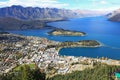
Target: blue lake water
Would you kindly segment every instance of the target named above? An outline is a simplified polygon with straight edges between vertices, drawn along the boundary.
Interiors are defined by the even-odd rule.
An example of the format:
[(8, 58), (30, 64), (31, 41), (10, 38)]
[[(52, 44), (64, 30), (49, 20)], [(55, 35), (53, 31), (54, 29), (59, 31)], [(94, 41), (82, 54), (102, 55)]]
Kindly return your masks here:
[(81, 36), (83, 37), (77, 36), (55, 36), (47, 35), (46, 33), (51, 30), (30, 30), (14, 31), (8, 31), (10, 32), (18, 34), (21, 34), (29, 36), (34, 36), (45, 37), (51, 40), (60, 41), (71, 41), (88, 40), (96, 40), (104, 44), (104, 46), (97, 48), (66, 48), (61, 49), (59, 53), (62, 55), (80, 56), (93, 57), (106, 57), (114, 59), (120, 59), (120, 23), (118, 22), (112, 22), (107, 20), (107, 18), (103, 17), (88, 17), (84, 18), (79, 18), (71, 19), (67, 21), (62, 21), (49, 23), (47, 24), (56, 27), (71, 30), (73, 30), (85, 32), (88, 34), (85, 36)]

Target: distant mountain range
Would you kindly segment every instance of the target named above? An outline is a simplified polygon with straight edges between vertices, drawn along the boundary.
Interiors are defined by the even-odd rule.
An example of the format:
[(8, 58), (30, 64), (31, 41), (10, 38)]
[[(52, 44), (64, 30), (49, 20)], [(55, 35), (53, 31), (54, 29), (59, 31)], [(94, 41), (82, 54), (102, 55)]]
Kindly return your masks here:
[(69, 18), (82, 17), (89, 16), (98, 15), (102, 14), (99, 12), (99, 13), (94, 11), (82, 10), (71, 10), (65, 9), (51, 8), (46, 8), (32, 7), (23, 7), (18, 5), (14, 5), (10, 7), (8, 7), (0, 8), (0, 17), (9, 17), (25, 20), (38, 20), (56, 18)]
[(112, 12), (107, 15), (110, 21), (115, 21), (120, 22), (120, 9), (116, 10)]
[(31, 7), (23, 7), (19, 5), (14, 5), (10, 7), (8, 7), (0, 8), (0, 30), (14, 30), (27, 29), (31, 29), (42, 28), (46, 26), (45, 23), (50, 21), (63, 20), (70, 18), (74, 18), (83, 17), (94, 16), (101, 15), (104, 13), (94, 11), (84, 10), (71, 10), (65, 9), (51, 8), (47, 8)]

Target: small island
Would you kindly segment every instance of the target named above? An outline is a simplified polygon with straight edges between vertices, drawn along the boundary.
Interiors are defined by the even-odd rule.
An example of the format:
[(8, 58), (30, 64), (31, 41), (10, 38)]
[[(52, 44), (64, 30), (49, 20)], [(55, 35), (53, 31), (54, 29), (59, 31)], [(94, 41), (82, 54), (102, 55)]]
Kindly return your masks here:
[(58, 36), (85, 36), (86, 34), (87, 33), (76, 31), (67, 30), (61, 29), (57, 29), (53, 30), (49, 32), (48, 33), (48, 34)]

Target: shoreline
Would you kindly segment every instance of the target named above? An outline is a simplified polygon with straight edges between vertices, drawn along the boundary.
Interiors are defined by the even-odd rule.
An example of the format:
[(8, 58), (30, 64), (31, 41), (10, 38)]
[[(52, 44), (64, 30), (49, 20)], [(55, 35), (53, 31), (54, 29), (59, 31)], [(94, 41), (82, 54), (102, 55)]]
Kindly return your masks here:
[[(42, 29), (56, 29), (56, 27), (50, 26), (46, 24), (47, 27), (45, 27)], [(77, 47), (82, 47), (86, 48), (87, 47), (94, 48), (96, 47), (90, 46), (74, 46)], [(100, 43), (100, 46), (95, 46), (98, 47), (106, 45), (102, 43), (101, 45), (101, 42), (97, 41)], [(63, 48), (70, 48), (68, 47), (63, 47), (59, 49), (59, 50)], [(32, 30), (34, 29), (29, 29)], [(73, 48), (75, 47), (70, 47)], [(54, 20), (53, 22), (55, 22)], [(19, 35), (18, 33), (17, 35)], [(52, 27), (53, 28), (51, 28), (51, 27)], [(47, 33), (46, 32), (46, 34), (47, 34)], [(53, 41), (54, 41), (54, 40), (53, 39)]]
[[(98, 42), (99, 41), (91, 40), (81, 40), (81, 43), (85, 42), (83, 41), (90, 41), (90, 42), (94, 41), (96, 44), (97, 42), (97, 44), (93, 46), (92, 45), (86, 46), (88, 45), (77, 45), (79, 44), (79, 41), (75, 42), (70, 42), (70, 44), (71, 45), (64, 45), (67, 43), (69, 43), (69, 42), (59, 42), (59, 44), (57, 45), (48, 45), (48, 48), (46, 49), (53, 48), (55, 48), (57, 51), (59, 55), (59, 51), (63, 48), (73, 48), (77, 47), (82, 48), (95, 48), (103, 46), (103, 45)], [(77, 42), (78, 44), (76, 44)], [(53, 41), (53, 40), (52, 39), (52, 41)], [(88, 42), (86, 42), (86, 43), (87, 43)], [(54, 47), (54, 46), (55, 46), (56, 47)]]
[[(11, 34), (3, 34), (5, 35), (0, 34), (4, 37), (4, 36), (9, 38), (8, 39), (2, 40), (1, 39), (1, 43), (2, 41), (1, 46), (4, 51), (4, 46), (8, 48), (6, 49), (11, 49), (8, 47), (10, 46), (12, 50), (12, 48), (15, 49), (16, 47), (16, 50), (12, 51), (10, 52), (15, 53), (18, 51), (18, 52), (23, 53), (25, 53), (27, 50), (27, 54), (25, 55), (23, 55), (25, 57), (22, 57), (22, 54), (21, 55), (17, 60), (17, 62), (19, 64), (24, 64), (24, 61), (26, 62), (25, 64), (30, 64), (32, 62), (41, 60), (40, 61), (42, 60), (40, 59), (44, 60), (44, 63), (42, 64), (46, 64), (46, 59), (49, 64), (51, 60), (52, 62), (52, 60), (58, 64), (59, 64), (60, 61), (61, 63), (61, 57), (64, 62), (66, 61), (66, 60), (65, 56), (68, 58), (72, 57), (69, 55), (61, 55), (60, 52), (59, 54), (60, 49), (65, 48), (72, 47), (70, 48), (79, 47), (85, 47), (94, 48), (99, 47), (101, 46), (100, 42), (99, 44), (96, 44), (97, 43), (99, 42), (95, 41), (95, 44), (91, 46), (91, 44), (94, 44), (94, 41), (90, 44), (89, 45), (88, 47), (87, 45), (91, 42), (90, 40), (86, 41), (89, 42), (85, 46), (85, 40), (82, 42), (83, 41), (73, 42), (59, 42), (51, 40), (50, 40), (46, 38), (31, 36), (26, 36), (13, 34), (9, 33)], [(86, 60), (89, 59), (93, 59), (97, 61), (97, 56), (96, 58), (90, 57), (80, 56), (71, 56), (75, 58), (73, 59), (75, 59), (82, 57), (83, 59), (86, 58)], [(37, 62), (40, 63), (37, 65), (39, 68), (43, 68), (44, 70), (44, 67), (40, 67), (39, 64), (41, 64), (41, 62)], [(8, 68), (5, 70), (9, 70), (6, 72), (8, 72), (12, 69)], [(19, 38), (24, 38), (21, 40), (19, 40)], [(53, 45), (49, 47), (48, 47), (49, 45)], [(11, 51), (6, 51), (9, 53), (11, 53), (9, 52)], [(46, 56), (48, 58), (43, 58)], [(16, 61), (16, 60), (14, 60), (14, 57), (13, 59), (13, 61)], [(11, 67), (15, 66), (13, 65), (11, 66), (9, 67)], [(84, 43), (84, 44), (82, 44), (80, 43)], [(7, 44), (9, 46), (7, 46), (6, 46)], [(11, 41), (16, 41), (14, 42)], [(26, 61), (27, 58), (27, 63)], [(117, 59), (112, 59), (115, 60)], [(4, 43), (5, 41), (6, 43)], [(4, 52), (3, 54), (5, 54)], [(14, 54), (12, 55), (14, 56)], [(101, 59), (100, 57), (99, 59)], [(5, 44), (6, 44), (6, 45), (4, 45)], [(67, 44), (69, 45), (66, 45)], [(33, 52), (30, 52), (31, 51)], [(31, 53), (28, 53), (29, 52)], [(3, 62), (4, 64), (4, 61)]]
[(101, 45), (97, 46), (74, 46), (70, 47), (72, 46), (66, 47), (60, 47), (58, 50), (57, 48), (58, 54), (60, 50), (64, 48), (77, 48), (75, 47), (82, 48), (97, 48), (103, 46)]

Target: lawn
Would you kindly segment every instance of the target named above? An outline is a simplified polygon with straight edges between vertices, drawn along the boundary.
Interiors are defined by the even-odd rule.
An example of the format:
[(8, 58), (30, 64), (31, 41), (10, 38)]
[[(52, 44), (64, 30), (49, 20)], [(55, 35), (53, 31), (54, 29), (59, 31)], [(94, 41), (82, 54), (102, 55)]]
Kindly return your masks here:
[(35, 68), (35, 64), (33, 63), (29, 64), (24, 64), (20, 65), (13, 69), (16, 71), (20, 70), (21, 67), (25, 65), (27, 65), (31, 68), (29, 69), (34, 69)]

